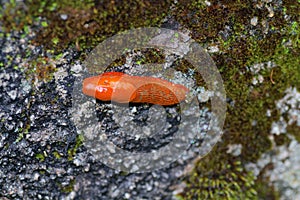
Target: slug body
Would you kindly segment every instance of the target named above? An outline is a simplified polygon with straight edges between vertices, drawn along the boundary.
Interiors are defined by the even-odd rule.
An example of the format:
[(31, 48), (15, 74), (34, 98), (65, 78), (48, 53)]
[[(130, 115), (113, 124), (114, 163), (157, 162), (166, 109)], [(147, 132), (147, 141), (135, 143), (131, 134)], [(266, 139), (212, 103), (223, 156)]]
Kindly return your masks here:
[(112, 101), (120, 103), (126, 103), (130, 102), (139, 103), (148, 103), (162, 105), (171, 105), (179, 103), (184, 100), (186, 95), (189, 90), (184, 86), (179, 84), (175, 84), (165, 80), (159, 78), (140, 76), (132, 76), (125, 74), (121, 72), (107, 72), (100, 75), (84, 79), (83, 84), (83, 92), (84, 94), (98, 99), (104, 101)]

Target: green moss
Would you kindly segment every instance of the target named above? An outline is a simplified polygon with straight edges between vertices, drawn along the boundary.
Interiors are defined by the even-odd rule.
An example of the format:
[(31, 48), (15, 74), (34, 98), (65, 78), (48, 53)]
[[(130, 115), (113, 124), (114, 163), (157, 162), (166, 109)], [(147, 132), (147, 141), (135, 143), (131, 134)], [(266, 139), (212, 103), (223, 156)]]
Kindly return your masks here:
[(37, 159), (41, 162), (43, 162), (44, 161), (46, 156), (42, 153), (37, 153), (35, 156), (36, 160)]
[(21, 141), (24, 137), (24, 135), (22, 129), (19, 129), (18, 132), (21, 132), (18, 136), (16, 140), (14, 141), (17, 143)]
[[(171, 1), (152, 2), (144, 1), (136, 1), (130, 0), (125, 4), (121, 1), (115, 1), (105, 0), (98, 4), (93, 1), (69, 1), (65, 0), (61, 1), (52, 0), (48, 1), (44, 1), (32, 0), (26, 1), (26, 5), (18, 4), (14, 0), (6, 5), (6, 9), (2, 11), (4, 13), (1, 19), (7, 31), (12, 30), (25, 30), (25, 28), (39, 22), (41, 26), (33, 43), (39, 45), (43, 45), (48, 49), (55, 49), (59, 51), (64, 49), (70, 44), (78, 50), (94, 47), (106, 38), (124, 30), (137, 27), (156, 26), (160, 24), (162, 20), (167, 14)], [(43, 18), (42, 22), (39, 17)], [(24, 7), (28, 8), (25, 11)]]
[(81, 135), (77, 135), (76, 139), (76, 143), (75, 143), (74, 147), (73, 147), (69, 149), (68, 150), (68, 159), (69, 161), (73, 160), (73, 158), (75, 155), (77, 150), (83, 143), (84, 139), (83, 135), (79, 134)]
[(53, 154), (56, 159), (61, 159), (62, 156), (61, 156), (59, 152), (55, 151), (54, 150)]
[(213, 151), (213, 152), (198, 162), (195, 168), (190, 175), (187, 180), (187, 187), (184, 192), (179, 195), (184, 199), (241, 199), (258, 199), (256, 190), (254, 188), (255, 183), (253, 175), (245, 170), (240, 160), (234, 158), (223, 154), (218, 153), (217, 151)]
[(73, 191), (74, 187), (75, 183), (76, 185), (76, 180), (74, 179), (72, 180), (71, 180), (69, 184), (65, 186), (62, 186), (59, 182), (58, 184), (62, 192), (67, 193), (69, 193)]
[[(18, 128), (17, 133), (18, 133), (18, 137), (16, 138), (15, 143), (16, 143), (20, 142), (29, 131), (30, 127), (30, 125), (29, 118), (25, 124), (24, 128)], [(22, 118), (27, 118), (27, 115), (24, 111), (21, 115)]]
[(258, 180), (256, 182), (255, 186), (254, 186), (256, 190), (259, 195), (259, 199), (265, 199), (280, 200), (280, 193), (278, 191), (277, 192), (273, 186), (270, 186), (269, 180), (262, 177), (258, 177)]
[(296, 123), (293, 124), (288, 126), (287, 129), (288, 133), (292, 134), (299, 143), (300, 141), (300, 127), (296, 125)]
[(288, 144), (290, 143), (291, 139), (285, 134), (282, 134), (278, 135), (274, 135), (274, 140), (277, 146)]
[(47, 82), (51, 80), (52, 80), (54, 73), (56, 70), (55, 64), (53, 59), (45, 57), (38, 57), (38, 58), (26, 64), (27, 65), (25, 74), (26, 74), (27, 79), (32, 81), (33, 83), (37, 78), (37, 80)]

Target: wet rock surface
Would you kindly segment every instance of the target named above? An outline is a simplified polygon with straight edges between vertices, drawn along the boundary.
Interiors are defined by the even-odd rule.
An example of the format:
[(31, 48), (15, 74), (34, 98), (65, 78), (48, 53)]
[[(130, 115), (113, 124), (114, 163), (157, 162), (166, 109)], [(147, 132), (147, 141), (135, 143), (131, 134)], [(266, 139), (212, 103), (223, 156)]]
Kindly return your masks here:
[[(24, 66), (35, 65), (31, 61), (37, 56), (44, 53), (40, 48), (31, 46), (30, 57), (21, 52), (29, 49), (27, 42), (30, 38), (23, 38), (24, 45), (20, 43), (19, 35), (17, 33), (13, 36), (1, 38), (0, 42), (5, 47), (0, 50), (1, 60), (5, 65), (0, 72), (0, 95), (1, 109), (0, 114), (1, 118), (0, 125), (0, 196), (12, 199), (173, 199), (174, 186), (180, 183), (187, 163), (195, 158), (197, 152), (191, 151), (166, 168), (149, 172), (137, 174), (130, 174), (111, 169), (95, 159), (87, 151), (82, 143), (70, 115), (69, 110), (72, 106), (72, 86), (76, 78), (83, 69), (82, 63), (75, 61), (78, 55), (73, 49), (66, 50), (61, 58), (49, 63), (55, 68), (52, 79), (46, 81), (35, 75), (28, 75), (30, 68)], [(97, 102), (96, 106), (99, 120), (104, 124), (108, 131), (107, 135), (115, 145), (130, 151), (149, 151), (153, 148), (159, 148), (170, 142), (180, 120), (180, 116), (175, 107), (166, 108), (168, 116), (166, 120), (168, 127), (163, 134), (137, 140), (132, 134), (122, 133), (114, 130), (114, 119), (119, 121), (123, 117), (118, 115), (117, 119), (106, 113), (113, 113), (114, 110), (109, 111), (110, 103)], [(132, 112), (132, 120), (140, 124), (146, 123), (150, 115), (155, 118), (149, 105), (131, 105), (129, 112)], [(202, 141), (194, 141), (195, 146), (199, 145)], [(118, 105), (114, 105), (114, 109), (118, 109)], [(147, 129), (144, 136), (147, 137)], [(36, 65), (32, 70), (36, 70)]]

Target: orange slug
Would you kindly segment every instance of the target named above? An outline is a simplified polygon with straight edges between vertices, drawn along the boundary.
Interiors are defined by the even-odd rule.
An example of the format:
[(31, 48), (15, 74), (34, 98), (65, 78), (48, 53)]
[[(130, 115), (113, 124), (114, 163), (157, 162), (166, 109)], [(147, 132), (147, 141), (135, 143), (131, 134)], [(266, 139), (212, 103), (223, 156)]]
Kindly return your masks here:
[(98, 99), (104, 101), (112, 101), (120, 103), (126, 103), (130, 102), (137, 103), (148, 103), (162, 105), (171, 105), (176, 104), (184, 100), (186, 95), (189, 90), (184, 86), (179, 84), (175, 84), (165, 80), (158, 78), (142, 76), (133, 76), (125, 74), (121, 72), (106, 72), (100, 75), (84, 79), (83, 84), (83, 92), (84, 94)]

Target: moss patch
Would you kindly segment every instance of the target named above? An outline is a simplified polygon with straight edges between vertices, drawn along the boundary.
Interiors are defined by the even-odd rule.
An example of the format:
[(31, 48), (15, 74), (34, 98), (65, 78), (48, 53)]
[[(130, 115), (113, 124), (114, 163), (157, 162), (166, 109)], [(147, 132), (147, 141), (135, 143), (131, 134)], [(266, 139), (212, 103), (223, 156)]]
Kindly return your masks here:
[(69, 193), (73, 191), (74, 189), (74, 185), (76, 184), (76, 180), (75, 179), (71, 179), (69, 184), (64, 186), (60, 183), (57, 183), (62, 192), (67, 193)]
[(84, 138), (83, 135), (77, 135), (75, 143), (75, 145), (69, 148), (68, 151), (68, 159), (69, 161), (73, 160), (74, 157), (79, 147), (82, 146)]
[[(255, 184), (245, 186), (245, 178), (253, 179), (245, 170), (242, 179), (230, 177), (233, 182), (246, 190), (235, 188), (235, 196), (225, 196), (225, 192), (231, 194), (231, 185), (220, 187), (215, 186), (216, 180), (223, 181), (225, 170), (227, 174), (235, 173), (235, 166), (233, 161), (237, 159), (225, 153), (227, 144), (242, 144), (242, 151), (239, 157), (241, 163), (254, 162), (265, 152), (271, 148), (271, 143), (269, 139), (271, 123), (279, 118), (275, 103), (284, 96), (284, 91), (291, 86), (300, 88), (299, 31), (299, 26), (295, 16), (299, 9), (298, 1), (285, 1), (283, 9), (274, 9), (273, 17), (269, 17), (269, 12), (266, 8), (254, 9), (252, 1), (210, 1), (212, 6), (206, 6), (204, 1), (194, 1), (190, 3), (181, 0), (176, 11), (176, 19), (188, 29), (191, 30), (191, 37), (205, 46), (217, 45), (221, 52), (211, 54), (222, 76), (228, 99), (228, 108), (222, 141), (215, 150), (197, 164), (194, 171), (187, 179), (188, 187), (183, 195), (184, 199), (252, 199), (250, 191), (255, 190), (262, 199), (270, 196), (274, 197), (274, 188), (266, 185), (267, 180), (258, 179)], [(270, 61), (277, 65), (272, 69), (263, 69), (259, 73), (265, 80), (260, 84), (255, 85), (251, 82), (255, 76), (249, 69), (256, 64)], [(258, 17), (263, 23), (264, 19), (270, 27), (266, 28), (262, 23), (253, 28), (250, 23), (253, 17)], [(276, 138), (278, 144), (282, 145), (290, 141), (283, 138)], [(295, 126), (291, 126), (289, 132), (294, 134), (298, 131)], [(265, 193), (254, 185), (265, 185)], [(287, 22), (283, 16), (288, 13), (292, 16)], [(271, 111), (271, 118), (266, 115), (267, 111)], [(225, 168), (229, 161), (231, 167)], [(239, 166), (243, 169), (243, 163)]]
[(196, 168), (192, 171), (191, 175), (187, 180), (187, 188), (182, 194), (182, 199), (258, 199), (256, 190), (254, 188), (254, 176), (243, 168), (242, 164), (240, 160), (232, 157), (226, 156), (215, 151), (216, 149), (208, 155), (197, 163)]
[(45, 57), (38, 57), (38, 58), (26, 64), (26, 73), (27, 79), (32, 81), (33, 82), (36, 80), (46, 82), (52, 80), (54, 72), (56, 71), (56, 67), (53, 59)]
[(8, 30), (15, 29), (20, 30), (24, 30), (29, 26), (37, 25), (36, 37), (33, 42), (38, 45), (43, 45), (48, 49), (52, 49), (61, 50), (65, 48), (70, 44), (78, 50), (94, 47), (95, 46), (109, 36), (111, 36), (118, 32), (132, 28), (150, 26), (156, 26), (160, 24), (162, 20), (167, 14), (171, 1), (154, 2), (152, 1), (126, 1), (125, 5), (122, 1), (113, 1), (107, 0), (96, 3), (93, 1), (57, 1), (53, 0), (47, 1), (30, 0), (23, 4), (18, 4), (13, 0), (10, 3), (6, 4), (6, 8), (3, 12), (2, 16), (0, 16), (3, 21), (4, 27)]

